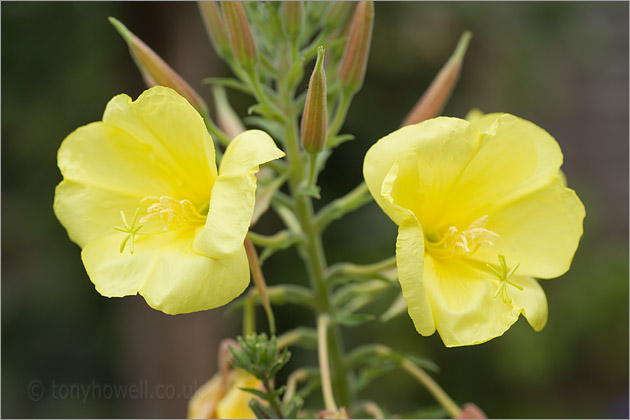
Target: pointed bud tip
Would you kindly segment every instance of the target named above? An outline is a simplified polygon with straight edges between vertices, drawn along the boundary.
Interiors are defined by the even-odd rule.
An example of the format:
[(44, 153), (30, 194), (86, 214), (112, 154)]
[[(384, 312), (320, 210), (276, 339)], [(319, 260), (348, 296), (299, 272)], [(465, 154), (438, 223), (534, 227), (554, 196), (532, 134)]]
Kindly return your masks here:
[(456, 58), (462, 60), (468, 48), (471, 38), (472, 40), (473, 33), (469, 30), (467, 30), (462, 33), (455, 50), (453, 54), (453, 58)]

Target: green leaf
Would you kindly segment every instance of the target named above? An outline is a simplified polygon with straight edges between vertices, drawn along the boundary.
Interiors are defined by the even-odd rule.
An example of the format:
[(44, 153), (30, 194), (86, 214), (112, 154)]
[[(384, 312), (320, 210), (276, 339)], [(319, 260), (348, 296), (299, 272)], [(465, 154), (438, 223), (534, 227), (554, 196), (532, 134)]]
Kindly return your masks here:
[(330, 138), (327, 142), (327, 147), (332, 148), (334, 148), (345, 142), (350, 141), (355, 139), (355, 136), (350, 134), (341, 134), (343, 135), (338, 135)]
[(375, 316), (371, 314), (356, 314), (346, 313), (342, 311), (337, 311), (334, 315), (332, 322), (336, 324), (351, 327), (356, 326), (369, 321), (375, 319)]
[(270, 401), (270, 395), (265, 392), (257, 389), (251, 388), (242, 388), (238, 388), (243, 391), (248, 392), (266, 401)]
[(251, 95), (252, 91), (251, 88), (245, 84), (235, 79), (229, 78), (225, 78), (209, 77), (211, 78), (206, 78), (202, 80), (202, 84), (218, 85), (232, 88)]
[(285, 404), (284, 404), (283, 408), (286, 418), (290, 419), (297, 418), (297, 414), (304, 404), (304, 400), (298, 396), (294, 396), (294, 397)]
[(259, 400), (254, 398), (250, 399), (248, 404), (258, 419), (271, 419), (276, 418), (277, 414), (269, 407), (264, 406)]

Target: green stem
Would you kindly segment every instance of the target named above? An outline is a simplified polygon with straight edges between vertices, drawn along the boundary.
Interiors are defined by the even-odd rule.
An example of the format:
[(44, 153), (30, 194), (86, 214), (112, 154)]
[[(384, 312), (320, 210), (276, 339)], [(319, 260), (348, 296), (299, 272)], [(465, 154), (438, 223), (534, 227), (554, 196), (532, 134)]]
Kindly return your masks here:
[[(435, 399), (449, 414), (453, 418), (458, 418), (461, 414), (461, 409), (430, 375), (427, 374), (425, 370), (407, 358), (403, 358), (400, 362), (400, 367), (417, 380)], [(373, 347), (377, 354), (388, 355), (392, 353), (391, 349), (383, 345), (377, 345)]]
[(250, 230), (247, 235), (247, 236), (255, 245), (264, 247), (271, 246), (277, 246), (284, 243), (291, 237), (291, 233), (287, 230), (281, 231), (273, 235), (264, 235), (256, 233)]
[(319, 211), (317, 215), (316, 222), (318, 230), (323, 231), (328, 224), (342, 217), (346, 214), (366, 204), (372, 200), (366, 184), (363, 182), (346, 195), (337, 199)]
[(332, 123), (330, 124), (328, 134), (328, 141), (337, 134), (340, 129), (342, 124), (345, 119), (353, 94), (349, 93), (346, 91), (342, 90), (340, 94), (339, 104), (336, 110), (336, 113)]
[(364, 265), (360, 265), (348, 263), (343, 263), (337, 264), (331, 267), (328, 272), (328, 276), (331, 277), (340, 275), (351, 276), (368, 276), (376, 274), (380, 272), (396, 266), (396, 256), (391, 257), (376, 263)]
[[(305, 242), (300, 246), (305, 262), (310, 282), (315, 293), (315, 304), (320, 314), (330, 314), (332, 310), (330, 302), (331, 297), (329, 287), (326, 281), (326, 263), (324, 255), (321, 235), (315, 221), (311, 197), (298, 194), (305, 176), (305, 172), (299, 144), (299, 138), (292, 91), (286, 88), (286, 83), (280, 82), (280, 98), (287, 118), (285, 124), (285, 137), (287, 157), (292, 168), (289, 179), (289, 186), (291, 193), (295, 200), (295, 210), (303, 231)], [(328, 341), (328, 351), (333, 374), (332, 382), (339, 402), (344, 406), (350, 407), (351, 397), (346, 370), (344, 364), (343, 346), (338, 325), (329, 328)]]
[(269, 395), (269, 402), (271, 406), (278, 416), (279, 420), (280, 419), (284, 418), (283, 414), (282, 409), (277, 398), (273, 397), (273, 393), (274, 389), (269, 379), (265, 379), (263, 382), (263, 385), (267, 394)]
[(327, 340), (329, 321), (329, 317), (326, 313), (318, 316), (317, 322), (318, 340), (318, 351), (320, 371), (322, 391), (326, 410), (336, 412), (338, 409), (334, 399), (331, 382)]

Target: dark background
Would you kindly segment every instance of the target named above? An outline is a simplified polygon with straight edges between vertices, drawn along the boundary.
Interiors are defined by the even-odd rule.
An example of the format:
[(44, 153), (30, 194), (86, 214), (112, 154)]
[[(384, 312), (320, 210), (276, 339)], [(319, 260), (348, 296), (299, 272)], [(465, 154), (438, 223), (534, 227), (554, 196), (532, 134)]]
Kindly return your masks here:
[[(458, 87), (443, 114), (462, 117), (472, 108), (513, 113), (545, 128), (558, 140), (564, 152), (566, 177), (586, 205), (585, 233), (570, 272), (558, 279), (543, 281), (549, 303), (548, 327), (536, 334), (522, 319), (502, 337), (480, 346), (445, 349), (437, 334), (427, 339), (416, 334), (406, 314), (384, 325), (376, 323), (347, 332), (347, 348), (375, 340), (430, 358), (442, 368), (435, 377), (458, 402), (474, 401), (492, 417), (553, 418), (628, 417), (628, 2), (472, 3), (383, 3), (376, 4), (376, 21), (365, 88), (356, 97), (344, 129), (358, 138), (340, 147), (320, 178), (324, 203), (346, 192), (361, 180), (362, 157), (371, 144), (396, 128), (450, 54), (463, 29), (475, 32)], [(225, 316), (221, 310), (172, 317), (150, 309), (139, 296), (109, 300), (96, 293), (82, 266), (79, 248), (71, 242), (52, 212), (54, 187), (62, 179), (56, 166), (56, 152), (63, 138), (77, 127), (100, 119), (107, 101), (122, 91), (137, 98), (144, 86), (122, 40), (109, 24), (106, 16), (117, 17), (158, 52), (210, 102), (209, 89), (199, 82), (203, 77), (229, 75), (210, 47), (195, 3), (57, 3), (2, 3), (2, 417), (184, 417), (187, 399), (216, 370), (216, 348), (221, 338), (239, 334), (239, 315)], [(366, 263), (394, 254), (395, 227), (373, 203), (334, 225), (325, 237), (328, 262), (347, 261)], [(436, 406), (428, 393), (404, 375), (395, 372), (376, 381), (367, 394), (395, 413)], [(268, 283), (307, 283), (294, 251), (284, 251), (264, 264)], [(132, 385), (169, 393), (162, 398), (111, 396), (106, 388)], [(314, 321), (298, 308), (278, 308), (277, 316), (280, 329)], [(232, 95), (236, 109), (243, 115), (249, 102), (244, 96)], [(314, 352), (297, 350), (294, 359), (314, 363)], [(270, 217), (260, 228), (270, 234), (277, 226)], [(79, 385), (92, 391), (86, 398), (78, 394)]]

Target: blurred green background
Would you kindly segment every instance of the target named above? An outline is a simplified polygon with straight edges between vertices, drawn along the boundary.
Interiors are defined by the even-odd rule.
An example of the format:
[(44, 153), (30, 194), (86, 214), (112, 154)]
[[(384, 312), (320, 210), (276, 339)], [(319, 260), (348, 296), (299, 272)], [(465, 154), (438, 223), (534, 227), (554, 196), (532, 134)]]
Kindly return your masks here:
[[(463, 29), (474, 31), (460, 82), (444, 114), (463, 117), (470, 108), (514, 113), (545, 128), (558, 140), (564, 152), (566, 177), (586, 205), (585, 233), (570, 272), (558, 279), (542, 282), (549, 300), (549, 325), (537, 334), (522, 319), (503, 336), (480, 346), (446, 349), (437, 335), (427, 338), (417, 335), (406, 314), (386, 324), (370, 323), (364, 328), (347, 331), (346, 348), (376, 340), (430, 358), (442, 368), (436, 379), (459, 402), (473, 401), (493, 417), (550, 418), (628, 418), (628, 2), (473, 3), (377, 2), (373, 41), (365, 87), (356, 97), (344, 129), (358, 138), (340, 147), (321, 176), (322, 204), (348, 191), (361, 180), (362, 157), (371, 144), (396, 128), (450, 54)], [(117, 17), (158, 52), (209, 100), (209, 90), (199, 82), (203, 77), (229, 75), (210, 47), (195, 3), (3, 2), (1, 6), (2, 64), (2, 405), (2, 417), (184, 417), (187, 399), (216, 370), (216, 348), (220, 339), (240, 333), (239, 316), (225, 316), (221, 310), (172, 317), (150, 309), (141, 298), (107, 299), (96, 293), (82, 266), (79, 247), (70, 242), (52, 212), (54, 186), (62, 179), (56, 166), (56, 152), (63, 138), (77, 127), (100, 119), (108, 99), (121, 92), (137, 97), (144, 86), (123, 42), (107, 21), (108, 15)], [(395, 226), (373, 203), (334, 225), (325, 237), (328, 262), (348, 261), (366, 263), (394, 254)], [(388, 374), (372, 385), (365, 396), (380, 400), (391, 412), (411, 412), (420, 407), (436, 407), (428, 393), (403, 374)], [(264, 264), (268, 283), (307, 283), (295, 251), (284, 251)], [(120, 398), (107, 392), (108, 387), (128, 384), (166, 391), (161, 398)], [(297, 308), (278, 308), (280, 329), (314, 321)], [(248, 103), (243, 96), (233, 95), (234, 106), (243, 114)], [(297, 350), (294, 359), (314, 361), (314, 352)], [(271, 217), (260, 229), (268, 233), (279, 227)], [(93, 390), (89, 396), (79, 395), (76, 385)]]

